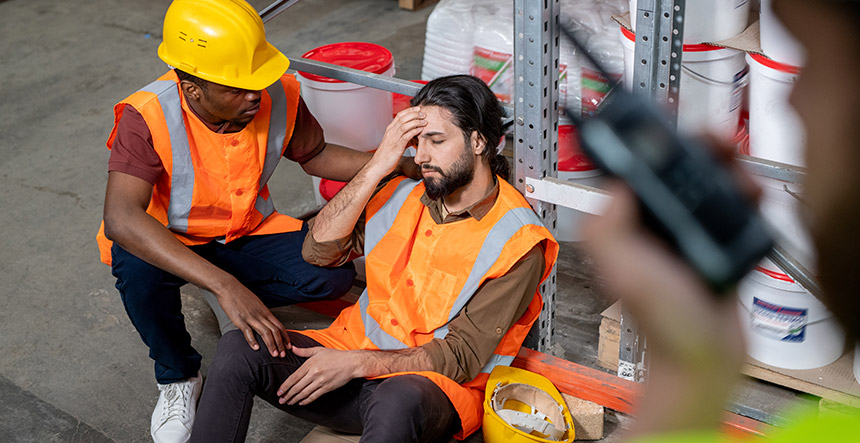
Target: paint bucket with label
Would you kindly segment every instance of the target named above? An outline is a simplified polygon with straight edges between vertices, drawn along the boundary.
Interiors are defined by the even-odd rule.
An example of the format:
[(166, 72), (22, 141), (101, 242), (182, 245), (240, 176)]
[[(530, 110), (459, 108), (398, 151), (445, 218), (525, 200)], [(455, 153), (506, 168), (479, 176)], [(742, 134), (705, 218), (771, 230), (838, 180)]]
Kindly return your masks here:
[[(684, 28), (684, 44), (707, 42), (715, 42), (733, 37), (744, 31), (748, 24), (750, 5), (749, 0), (687, 0), (685, 4), (686, 10), (684, 17), (685, 21)], [(630, 14), (631, 26), (635, 32), (638, 0), (630, 0)]]
[[(565, 120), (560, 121), (558, 140), (558, 179), (598, 188), (604, 177), (602, 171), (595, 166), (585, 155), (579, 147), (579, 138), (575, 127)], [(577, 210), (557, 205), (556, 239), (560, 241), (574, 242), (585, 240), (580, 233), (580, 226), (585, 213)]]
[[(680, 131), (690, 134), (710, 133), (728, 140), (737, 135), (744, 89), (748, 79), (748, 72), (743, 52), (709, 45), (693, 44), (685, 44), (683, 48), (678, 109), (678, 127)], [(633, 86), (635, 35), (625, 28), (621, 27), (621, 40), (624, 47), (624, 84), (630, 90)]]
[[(385, 91), (305, 72), (299, 72), (297, 77), (301, 85), (301, 94), (308, 108), (323, 128), (327, 142), (362, 151), (370, 151), (376, 149), (391, 118), (392, 112), (392, 93)], [(392, 77), (395, 70), (394, 60), (390, 51), (379, 45), (363, 42), (344, 42), (321, 46), (305, 53), (302, 57)], [(320, 180), (315, 177), (313, 187), (318, 205), (324, 203), (319, 191)]]
[(805, 130), (799, 116), (789, 102), (789, 96), (800, 73), (800, 68), (776, 62), (760, 55), (748, 54), (746, 58), (750, 68), (749, 120), (750, 128), (750, 155), (787, 164), (804, 165), (804, 148), (806, 141)]
[(787, 369), (812, 369), (830, 364), (841, 356), (845, 345), (845, 336), (837, 321), (821, 302), (781, 271), (769, 271), (775, 266), (766, 260), (764, 264), (748, 275), (738, 286), (738, 296), (743, 308), (740, 313), (746, 336), (747, 352), (750, 356), (766, 364)]

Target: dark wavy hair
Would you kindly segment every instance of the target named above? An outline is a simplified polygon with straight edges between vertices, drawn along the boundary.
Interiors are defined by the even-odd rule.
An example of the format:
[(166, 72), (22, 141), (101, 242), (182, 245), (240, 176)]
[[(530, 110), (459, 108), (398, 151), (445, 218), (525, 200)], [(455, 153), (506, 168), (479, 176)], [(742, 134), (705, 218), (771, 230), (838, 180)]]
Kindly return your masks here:
[(462, 131), (468, 147), (472, 131), (477, 131), (478, 135), (486, 141), (486, 147), (482, 155), (488, 159), (492, 172), (506, 181), (510, 175), (510, 167), (506, 158), (496, 152), (496, 148), (504, 135), (502, 123), (504, 112), (495, 95), (483, 81), (470, 75), (453, 75), (434, 79), (424, 86), (410, 102), (411, 106), (439, 106), (449, 111), (453, 117), (454, 122)]

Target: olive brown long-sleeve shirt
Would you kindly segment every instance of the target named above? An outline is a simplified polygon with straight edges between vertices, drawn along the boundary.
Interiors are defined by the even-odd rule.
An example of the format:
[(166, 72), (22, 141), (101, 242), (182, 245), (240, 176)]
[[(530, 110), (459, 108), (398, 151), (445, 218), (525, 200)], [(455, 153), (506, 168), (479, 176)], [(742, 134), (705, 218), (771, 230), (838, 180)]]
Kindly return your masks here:
[[(485, 281), (478, 289), (461, 311), (449, 324), (449, 334), (443, 339), (435, 339), (423, 346), (430, 358), (436, 371), (459, 383), (466, 382), (478, 375), (507, 331), (525, 312), (536, 291), (545, 268), (542, 244), (536, 246), (530, 251), (502, 277)], [(363, 213), (351, 234), (345, 238), (326, 242), (315, 242), (310, 229), (303, 246), (303, 258), (310, 263), (322, 266), (337, 266), (363, 254), (365, 221)], [(473, 205), (461, 211), (449, 214), (441, 200), (433, 200), (423, 194), (421, 202), (427, 207), (432, 218), (438, 224), (450, 223), (474, 217), (477, 221), (484, 217), (494, 205), (499, 193), (499, 186), (497, 182), (493, 189), (482, 199)], [(383, 181), (377, 191), (387, 182)], [(313, 218), (309, 223), (313, 226)]]

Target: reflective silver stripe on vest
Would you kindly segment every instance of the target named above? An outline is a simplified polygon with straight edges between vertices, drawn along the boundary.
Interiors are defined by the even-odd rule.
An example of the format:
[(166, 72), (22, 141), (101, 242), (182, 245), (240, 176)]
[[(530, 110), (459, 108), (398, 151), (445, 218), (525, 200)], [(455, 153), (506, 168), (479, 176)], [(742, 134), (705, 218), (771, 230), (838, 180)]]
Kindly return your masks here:
[(497, 366), (510, 366), (515, 358), (515, 356), (501, 355), (497, 354), (493, 354), (487, 364), (482, 368), (481, 373), (491, 373), (493, 369)]
[[(529, 225), (543, 226), (531, 207), (518, 207), (511, 209), (498, 220), (487, 235), (470, 273), (448, 315), (449, 323), (461, 310), (471, 298), (478, 288), (482, 279), (499, 258), (504, 247), (511, 237), (523, 227)], [(447, 324), (434, 330), (434, 338), (444, 338), (448, 332)]]
[(369, 296), (366, 287), (358, 301), (363, 322), (365, 326), (365, 336), (381, 350), (394, 350), (407, 348), (408, 346), (396, 338), (392, 336), (383, 330), (375, 319), (369, 314), (367, 309), (369, 302)]
[(172, 155), (171, 185), (170, 198), (167, 214), (168, 221), (167, 228), (179, 232), (187, 232), (189, 215), (191, 210), (195, 175), (189, 147), (187, 132), (183, 117), (178, 86), (176, 82), (169, 80), (162, 80), (151, 83), (140, 90), (155, 94), (158, 98), (168, 130)]
[[(259, 183), (259, 189), (263, 188), (272, 175), (283, 153), (286, 131), (287, 104), (283, 84), (279, 79), (266, 89), (271, 101), (271, 107), (265, 159)], [(271, 197), (267, 201), (258, 194), (255, 204), (255, 209), (261, 213), (264, 219), (273, 213), (275, 209)]]
[(392, 227), (395, 219), (401, 208), (412, 191), (422, 181), (418, 180), (404, 179), (398, 184), (396, 189), (392, 195), (371, 219), (366, 221), (364, 252), (365, 256), (369, 255), (372, 250), (381, 239)]
[[(469, 300), (477, 289), (482, 279), (500, 256), (503, 248), (514, 234), (523, 227), (530, 224), (542, 226), (532, 209), (527, 207), (511, 208), (501, 219), (497, 221), (486, 236), (469, 276), (448, 315), (448, 323), (456, 316)], [(365, 256), (392, 227), (397, 214), (411, 191), (417, 183), (410, 183), (407, 188), (402, 181), (392, 196), (366, 225), (365, 235), (366, 237)], [(380, 349), (404, 349), (406, 345), (383, 330), (375, 319), (368, 312), (369, 294), (366, 288), (359, 299), (359, 306), (365, 329), (365, 336)], [(448, 332), (447, 323), (434, 331), (434, 338), (444, 338)], [(368, 241), (372, 237), (372, 244), (368, 248)]]

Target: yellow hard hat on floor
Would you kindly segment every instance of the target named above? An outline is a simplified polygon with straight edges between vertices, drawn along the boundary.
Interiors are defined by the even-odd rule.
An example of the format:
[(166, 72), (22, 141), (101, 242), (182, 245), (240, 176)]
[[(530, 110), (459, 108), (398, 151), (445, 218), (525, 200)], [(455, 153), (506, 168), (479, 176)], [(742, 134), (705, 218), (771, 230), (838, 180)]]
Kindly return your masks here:
[(484, 441), (488, 443), (510, 442), (515, 443), (542, 442), (573, 442), (575, 433), (570, 413), (561, 395), (552, 383), (543, 376), (521, 369), (498, 365), (489, 376), (485, 393), (483, 428)]
[(244, 0), (174, 0), (166, 13), (163, 28), (163, 40), (158, 49), (158, 55), (167, 64), (205, 80), (224, 85), (249, 90), (261, 90), (271, 85), (283, 75), (289, 66), (289, 60), (277, 49), (267, 42), (263, 23), (256, 10)]

